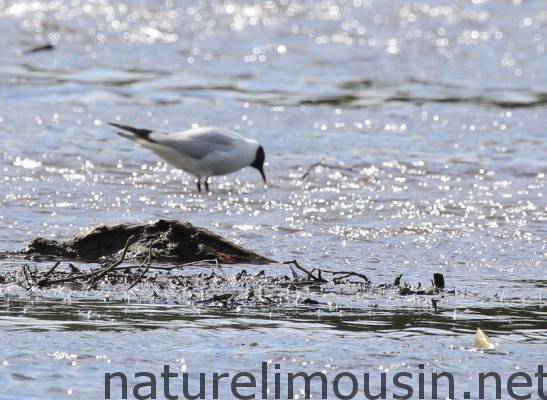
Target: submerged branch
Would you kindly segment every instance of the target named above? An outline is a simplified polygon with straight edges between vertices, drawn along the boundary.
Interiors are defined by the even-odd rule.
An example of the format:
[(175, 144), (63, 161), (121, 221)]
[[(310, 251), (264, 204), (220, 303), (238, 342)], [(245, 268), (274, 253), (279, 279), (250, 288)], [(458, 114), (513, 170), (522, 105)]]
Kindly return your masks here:
[(317, 282), (325, 283), (329, 281), (323, 279), (320, 275), (320, 270), (319, 272), (319, 276), (312, 275), (314, 274), (300, 265), (297, 261), (298, 260), (292, 260), (290, 261), (286, 261), (282, 263), (285, 264), (291, 264), (306, 274), (308, 277)]
[(310, 165), (303, 174), (302, 173), (301, 179), (303, 179), (307, 178), (316, 167), (321, 167), (348, 172), (355, 172), (356, 165), (351, 166), (347, 167), (336, 165), (326, 163), (325, 157), (321, 159), (321, 160)]
[(152, 247), (150, 247), (149, 250), (149, 254), (145, 261), (141, 264), (141, 268), (146, 262), (146, 266), (145, 268), (136, 280), (131, 284), (129, 288), (125, 290), (126, 292), (132, 289), (136, 284), (140, 282), (145, 275), (149, 270), (150, 266), (151, 255), (152, 251)]
[(363, 279), (367, 283), (371, 283), (370, 279), (365, 275), (364, 274), (352, 271), (335, 271), (323, 270), (323, 272), (328, 273), (334, 275), (345, 275), (334, 279), (340, 280), (351, 276), (355, 276)]

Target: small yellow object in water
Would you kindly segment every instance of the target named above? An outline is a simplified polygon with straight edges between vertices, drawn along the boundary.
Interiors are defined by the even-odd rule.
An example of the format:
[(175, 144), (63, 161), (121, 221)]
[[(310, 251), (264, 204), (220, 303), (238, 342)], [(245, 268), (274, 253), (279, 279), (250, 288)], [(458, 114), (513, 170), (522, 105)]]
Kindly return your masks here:
[(495, 344), (491, 342), (489, 337), (479, 328), (477, 328), (477, 330), (475, 340), (475, 347), (481, 350), (495, 350), (496, 348)]

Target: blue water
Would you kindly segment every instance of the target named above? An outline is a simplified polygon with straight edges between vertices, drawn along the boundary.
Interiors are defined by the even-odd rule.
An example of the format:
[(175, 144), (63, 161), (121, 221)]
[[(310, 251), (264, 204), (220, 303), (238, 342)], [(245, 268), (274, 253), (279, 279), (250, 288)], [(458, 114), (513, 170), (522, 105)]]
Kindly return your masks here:
[[(288, 372), (324, 372), (329, 380), (329, 399), (351, 394), (352, 381), (342, 378), (338, 396), (332, 386), (337, 374), (346, 371), (359, 378), (359, 398), (364, 398), (362, 373), (371, 374), (371, 394), (381, 390), (381, 372), (387, 373), (389, 393), (405, 394), (391, 379), (396, 372), (425, 373), (425, 398), (431, 398), (431, 372), (451, 372), (456, 382), (455, 398), (478, 398), (479, 372), (495, 371), (505, 380), (516, 371), (531, 376), (530, 388), (515, 389), (538, 397), (539, 381), (533, 376), (544, 361), (547, 234), (545, 111), (547, 95), (545, 56), (547, 16), (543, 1), (327, 1), (202, 2), (144, 1), (135, 3), (60, 1), (1, 2), (0, 7), (0, 171), (0, 251), (15, 251), (37, 236), (61, 240), (97, 224), (153, 221), (161, 218), (187, 220), (278, 261), (297, 260), (308, 269), (355, 270), (371, 278), (373, 290), (328, 285), (321, 290), (287, 293), (288, 304), (270, 309), (224, 309), (194, 303), (187, 294), (167, 293), (158, 301), (144, 284), (125, 294), (123, 288), (105, 287), (96, 292), (57, 288), (29, 291), (17, 276), (24, 260), (2, 259), (0, 272), (8, 278), (0, 287), (0, 370), (1, 397), (11, 399), (104, 398), (104, 373), (122, 371), (129, 377), (129, 398), (135, 398), (136, 372), (150, 372), (158, 378), (157, 398), (166, 398), (160, 383), (164, 364), (180, 374), (170, 390), (182, 397), (182, 373), (190, 373), (190, 394), (199, 390), (199, 374), (252, 372), (260, 389), (262, 362), (271, 367), (268, 398), (275, 398), (274, 365), (279, 364), (281, 390), (287, 398)], [(258, 139), (266, 149), (268, 186), (253, 169), (210, 180), (211, 194), (198, 195), (193, 179), (118, 136), (102, 122), (116, 121), (149, 129), (175, 131), (198, 125), (219, 125)], [(427, 287), (435, 271), (443, 274), (448, 285), (435, 313), (429, 296), (400, 296), (392, 288), (381, 286), (403, 273), (402, 282)], [(474, 350), (474, 334), (479, 325), (499, 344), (495, 353)], [(224, 271), (231, 276), (243, 268), (276, 276), (292, 274), (287, 265), (277, 264), (267, 267), (229, 266)], [(235, 398), (226, 384), (220, 388), (221, 398)], [(316, 308), (302, 305), (305, 297), (321, 302)], [(47, 270), (52, 264), (31, 262), (31, 267)], [(446, 381), (438, 390), (443, 399), (448, 396)], [(50, 42), (54, 49), (28, 52)], [(313, 385), (313, 398), (321, 398), (320, 387)], [(420, 385), (413, 379), (414, 398)]]

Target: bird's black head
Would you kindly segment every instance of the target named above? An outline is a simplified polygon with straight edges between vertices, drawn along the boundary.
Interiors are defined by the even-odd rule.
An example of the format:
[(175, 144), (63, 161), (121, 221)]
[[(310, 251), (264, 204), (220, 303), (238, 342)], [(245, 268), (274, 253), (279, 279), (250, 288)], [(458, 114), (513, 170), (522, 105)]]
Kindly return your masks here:
[(260, 173), (265, 183), (266, 183), (266, 177), (263, 168), (265, 160), (265, 154), (264, 150), (262, 146), (258, 146), (260, 147), (257, 150), (256, 155), (254, 160), (251, 164), (250, 166), (258, 170)]

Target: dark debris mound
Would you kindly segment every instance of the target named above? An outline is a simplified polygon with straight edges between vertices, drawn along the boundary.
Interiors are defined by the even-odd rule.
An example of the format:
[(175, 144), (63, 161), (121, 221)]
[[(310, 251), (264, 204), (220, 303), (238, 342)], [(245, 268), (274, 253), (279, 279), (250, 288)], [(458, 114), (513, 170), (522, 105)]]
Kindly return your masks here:
[(228, 264), (242, 263), (253, 264), (268, 264), (276, 261), (260, 255), (228, 241), (206, 229), (197, 227), (188, 222), (182, 222), (174, 220), (160, 220), (154, 223), (146, 224), (129, 224), (101, 225), (84, 232), (75, 235), (64, 243), (38, 237), (30, 243), (19, 253), (29, 257), (47, 257), (59, 259), (92, 262), (100, 262), (117, 257), (128, 242), (127, 253), (137, 259), (145, 259), (150, 253), (153, 260), (160, 262), (185, 263), (209, 259), (216, 259), (220, 262)]
[[(402, 274), (391, 283), (374, 284), (365, 274), (353, 270), (306, 269), (295, 260), (276, 265), (272, 275), (265, 272), (249, 273), (244, 268), (238, 272), (228, 271), (221, 265), (234, 263), (265, 264), (276, 262), (236, 245), (205, 229), (177, 221), (160, 220), (151, 224), (123, 224), (97, 227), (76, 235), (64, 242), (37, 238), (19, 253), (39, 261), (56, 260), (53, 266), (46, 268), (25, 264), (19, 271), (11, 270), (0, 275), (0, 284), (16, 285), (31, 292), (52, 288), (64, 288), (76, 290), (115, 292), (124, 295), (130, 291), (141, 298), (153, 298), (160, 301), (236, 309), (240, 307), (305, 307), (330, 309), (333, 304), (348, 304), (352, 306), (366, 306), (368, 296), (380, 296), (387, 291), (403, 296), (414, 295), (443, 296), (445, 283), (442, 274), (435, 274), (430, 287), (401, 282)], [(73, 265), (71, 260), (94, 264), (99, 266)], [(432, 297), (431, 301), (436, 311), (438, 299)]]
[[(30, 292), (62, 287), (70, 290), (91, 291), (135, 295), (142, 299), (151, 299), (171, 303), (232, 309), (240, 307), (260, 309), (274, 307), (310, 307), (314, 309), (330, 309), (333, 304), (351, 304), (352, 308), (366, 305), (366, 297), (380, 297), (387, 291), (403, 296), (414, 295), (432, 296), (431, 302), (436, 311), (438, 299), (435, 295), (454, 294), (436, 285), (441, 277), (438, 273), (432, 287), (424, 289), (419, 285), (400, 284), (400, 277), (393, 283), (373, 284), (365, 274), (347, 270), (341, 271), (318, 269), (307, 270), (295, 260), (286, 262), (293, 274), (281, 275), (269, 275), (265, 270), (250, 274), (245, 268), (238, 271), (226, 271), (216, 259), (177, 265), (152, 265), (149, 257), (139, 265), (124, 263), (126, 247), (118, 260), (98, 268), (80, 269), (70, 263), (57, 262), (47, 269), (24, 265), (21, 270), (0, 274), (0, 284), (16, 284)], [(286, 267), (278, 264), (276, 272)]]

